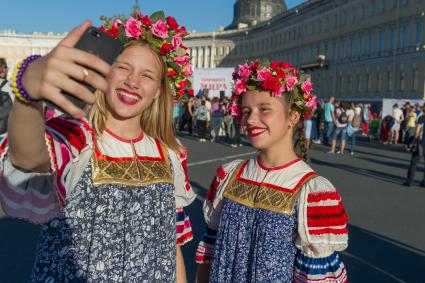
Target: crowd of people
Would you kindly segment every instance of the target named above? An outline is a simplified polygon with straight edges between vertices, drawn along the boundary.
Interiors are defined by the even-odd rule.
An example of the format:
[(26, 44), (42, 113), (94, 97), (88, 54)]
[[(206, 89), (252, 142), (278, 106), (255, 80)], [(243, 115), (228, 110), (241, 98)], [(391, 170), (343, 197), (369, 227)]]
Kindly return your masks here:
[(187, 131), (190, 135), (194, 135), (196, 129), (200, 142), (206, 142), (208, 138), (212, 142), (218, 142), (225, 139), (230, 141), (232, 147), (242, 147), (241, 132), (242, 115), (237, 97), (232, 97), (229, 99), (226, 97), (221, 98), (217, 97), (209, 98), (204, 90), (204, 95), (192, 97), (182, 100), (174, 100), (173, 104), (173, 115), (174, 127), (178, 132)]
[[(370, 104), (366, 103), (358, 103), (342, 101), (335, 101), (335, 97), (330, 97), (327, 102), (320, 100), (313, 112), (310, 116), (305, 117), (304, 124), (305, 137), (306, 137), (308, 146), (311, 147), (311, 144), (322, 144), (330, 146), (329, 154), (343, 154), (347, 148), (347, 142), (349, 142), (349, 154), (354, 155), (356, 143), (356, 135), (368, 137), (377, 133), (372, 130), (377, 126), (371, 127), (376, 116), (371, 110)], [(339, 144), (339, 150), (337, 146)]]

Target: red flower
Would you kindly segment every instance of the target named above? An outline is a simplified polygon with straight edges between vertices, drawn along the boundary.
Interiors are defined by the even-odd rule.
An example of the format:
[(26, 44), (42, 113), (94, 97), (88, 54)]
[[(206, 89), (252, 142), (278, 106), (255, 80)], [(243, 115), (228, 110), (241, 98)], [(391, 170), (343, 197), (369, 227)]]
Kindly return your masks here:
[(266, 90), (270, 90), (272, 91), (279, 87), (278, 85), (279, 79), (277, 77), (269, 76), (262, 82), (262, 87)]
[(280, 63), (278, 62), (272, 62), (270, 65), (270, 69), (275, 71), (277, 69), (280, 67)]
[(179, 84), (178, 88), (182, 90), (190, 83), (186, 80), (179, 82)]
[(238, 71), (237, 73), (236, 71), (232, 73), (232, 76), (233, 80), (237, 80), (238, 78)]
[(165, 42), (166, 43), (163, 43), (161, 47), (160, 52), (161, 55), (165, 55), (172, 50), (173, 50), (173, 46)]
[(177, 32), (178, 30), (178, 24), (175, 18), (174, 18), (170, 16), (166, 18), (166, 21), (170, 29), (171, 29)]
[(257, 70), (260, 62), (257, 60), (252, 62), (251, 61), (251, 66), (250, 66), (253, 71)]
[(168, 76), (174, 76), (178, 74), (175, 70), (169, 68), (168, 72), (167, 73)]
[(176, 31), (177, 35), (181, 36), (182, 37), (183, 37), (188, 34), (187, 33), (185, 26), (183, 26), (179, 28), (178, 27)]
[(194, 96), (194, 92), (193, 88), (190, 88), (188, 91), (188, 95), (190, 96)]
[(144, 16), (139, 19), (141, 22), (143, 26), (150, 27), (152, 25), (152, 21), (150, 20), (149, 16), (146, 15)]

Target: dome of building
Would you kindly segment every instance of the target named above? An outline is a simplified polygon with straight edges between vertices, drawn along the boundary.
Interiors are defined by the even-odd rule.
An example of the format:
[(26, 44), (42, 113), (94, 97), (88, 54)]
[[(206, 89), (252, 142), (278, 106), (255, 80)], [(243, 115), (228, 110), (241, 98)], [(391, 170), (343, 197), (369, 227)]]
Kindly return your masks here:
[(246, 25), (251, 25), (254, 23), (259, 23), (267, 21), (279, 14), (283, 13), (287, 10), (287, 6), (283, 0), (237, 0), (234, 6), (234, 17), (233, 22), (225, 29), (231, 29), (238, 28), (239, 24)]

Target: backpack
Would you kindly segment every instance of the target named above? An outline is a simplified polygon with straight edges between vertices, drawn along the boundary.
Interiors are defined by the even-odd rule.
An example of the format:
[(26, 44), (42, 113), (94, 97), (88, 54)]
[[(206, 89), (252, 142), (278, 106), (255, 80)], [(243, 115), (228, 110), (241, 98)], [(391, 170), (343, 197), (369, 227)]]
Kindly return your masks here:
[(359, 128), (361, 125), (361, 115), (356, 113), (355, 112), (352, 122), (352, 126), (355, 128)]
[(2, 91), (2, 88), (6, 85), (7, 81), (8, 80), (3, 80), (3, 81), (0, 85), (0, 134), (4, 134), (7, 130), (8, 117), (12, 107), (12, 103), (13, 103), (8, 93), (4, 91)]
[(341, 112), (338, 118), (338, 122), (341, 124), (346, 124), (348, 121), (348, 117), (345, 111), (346, 110), (341, 110)]
[(196, 111), (196, 120), (200, 120), (205, 121), (208, 119), (208, 110), (206, 106), (200, 106)]

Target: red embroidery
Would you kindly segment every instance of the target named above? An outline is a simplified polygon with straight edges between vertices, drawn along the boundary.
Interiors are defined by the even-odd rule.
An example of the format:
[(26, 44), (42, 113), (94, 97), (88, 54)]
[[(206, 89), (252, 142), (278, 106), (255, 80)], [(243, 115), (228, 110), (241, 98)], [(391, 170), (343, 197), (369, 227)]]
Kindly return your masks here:
[(340, 197), (338, 193), (336, 192), (319, 192), (315, 193), (310, 193), (308, 196), (308, 200), (307, 198), (308, 203), (318, 202), (328, 200), (340, 200)]
[(318, 227), (335, 226), (339, 226), (346, 225), (348, 219), (341, 201), (339, 204), (335, 206), (312, 206), (314, 207), (309, 206), (307, 209), (307, 223), (308, 227)]
[(348, 229), (346, 228), (337, 229), (331, 228), (325, 228), (321, 229), (315, 230), (310, 229), (309, 232), (309, 234), (314, 235), (331, 234), (340, 235), (344, 234), (348, 234)]
[(222, 166), (220, 166), (217, 170), (216, 176), (214, 178), (208, 190), (206, 198), (208, 201), (212, 202), (215, 198), (218, 187), (220, 184), (227, 176), (228, 175)]

